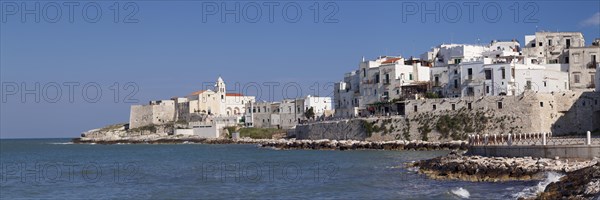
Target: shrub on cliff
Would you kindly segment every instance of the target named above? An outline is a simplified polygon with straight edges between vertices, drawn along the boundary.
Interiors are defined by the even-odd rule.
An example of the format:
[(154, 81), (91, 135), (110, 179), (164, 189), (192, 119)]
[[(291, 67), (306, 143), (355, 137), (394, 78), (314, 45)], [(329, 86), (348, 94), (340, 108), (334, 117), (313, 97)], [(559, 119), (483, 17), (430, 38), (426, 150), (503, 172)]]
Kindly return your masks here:
[(240, 132), (240, 137), (248, 137), (254, 139), (271, 139), (274, 133), (280, 132), (283, 131), (278, 129), (272, 128), (242, 128), (238, 131)]

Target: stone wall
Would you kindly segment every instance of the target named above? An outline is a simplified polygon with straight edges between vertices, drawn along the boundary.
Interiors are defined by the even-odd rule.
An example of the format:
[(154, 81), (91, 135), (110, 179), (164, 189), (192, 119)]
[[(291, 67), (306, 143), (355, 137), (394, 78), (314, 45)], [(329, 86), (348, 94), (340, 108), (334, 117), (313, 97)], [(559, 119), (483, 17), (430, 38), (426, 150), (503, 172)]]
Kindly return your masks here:
[(321, 139), (350, 140), (365, 140), (367, 137), (364, 125), (362, 120), (341, 120), (343, 121), (328, 122), (314, 123), (306, 125), (297, 125), (295, 134), (297, 139), (312, 139), (314, 140)]
[(174, 121), (175, 117), (175, 102), (172, 100), (165, 100), (159, 101), (152, 102), (148, 105), (132, 105), (130, 111), (130, 124), (129, 128), (136, 128), (146, 126), (153, 124), (158, 125)]
[(473, 98), (456, 98), (413, 100), (405, 102), (405, 115), (374, 118), (360, 118), (347, 120), (311, 123), (297, 126), (295, 134), (298, 139), (346, 139), (369, 140), (419, 140), (434, 141), (465, 140), (469, 134), (497, 134), (520, 133), (551, 132), (557, 136), (562, 135), (583, 133), (587, 131), (600, 131), (600, 93), (588, 92), (572, 92), (539, 94), (532, 92), (527, 92), (517, 96), (497, 96)]

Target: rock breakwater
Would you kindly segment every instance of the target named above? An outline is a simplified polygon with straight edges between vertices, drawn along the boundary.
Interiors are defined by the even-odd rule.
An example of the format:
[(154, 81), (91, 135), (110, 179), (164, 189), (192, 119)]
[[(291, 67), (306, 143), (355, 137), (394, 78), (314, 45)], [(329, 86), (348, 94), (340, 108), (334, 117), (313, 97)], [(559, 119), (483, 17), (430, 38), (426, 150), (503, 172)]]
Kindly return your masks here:
[(192, 136), (163, 136), (150, 138), (146, 137), (139, 137), (112, 139), (89, 139), (79, 138), (73, 139), (73, 143), (80, 144), (88, 144), (92, 143), (97, 144), (182, 144), (187, 143), (210, 144), (256, 144), (261, 147), (267, 148), (284, 149), (302, 149), (325, 150), (354, 150), (367, 149), (390, 150), (466, 150), (468, 147), (466, 141), (438, 142), (414, 141), (406, 141), (402, 140), (392, 141), (368, 141), (346, 140), (307, 140), (285, 139), (257, 139), (243, 138), (238, 140), (226, 139), (212, 139), (200, 138)]

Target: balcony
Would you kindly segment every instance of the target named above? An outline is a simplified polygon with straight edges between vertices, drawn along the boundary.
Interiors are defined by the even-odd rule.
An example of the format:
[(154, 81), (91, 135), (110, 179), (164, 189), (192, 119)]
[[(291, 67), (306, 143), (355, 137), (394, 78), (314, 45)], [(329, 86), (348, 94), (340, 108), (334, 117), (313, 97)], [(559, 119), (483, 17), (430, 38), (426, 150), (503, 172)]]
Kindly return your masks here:
[(592, 83), (587, 84), (587, 88), (593, 88), (591, 89), (595, 88), (595, 83), (592, 82)]
[(596, 69), (598, 67), (598, 63), (596, 62), (591, 62), (587, 64), (587, 68), (590, 69)]

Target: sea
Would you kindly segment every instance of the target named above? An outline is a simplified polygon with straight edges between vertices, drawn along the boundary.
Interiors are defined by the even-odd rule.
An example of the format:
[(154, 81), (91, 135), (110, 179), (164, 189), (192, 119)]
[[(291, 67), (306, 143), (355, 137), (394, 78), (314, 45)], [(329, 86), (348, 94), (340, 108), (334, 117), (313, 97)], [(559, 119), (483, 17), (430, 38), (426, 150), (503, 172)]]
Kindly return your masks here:
[(113, 145), (74, 144), (68, 139), (1, 139), (0, 144), (0, 199), (7, 199), (513, 199), (534, 195), (542, 190), (548, 183), (558, 180), (559, 174), (547, 174), (547, 179), (540, 181), (517, 181), (493, 183), (440, 180), (432, 180), (418, 173), (416, 168), (405, 167), (406, 163), (445, 155), (449, 151), (433, 151), (335, 150), (279, 150), (248, 144), (120, 144)]

